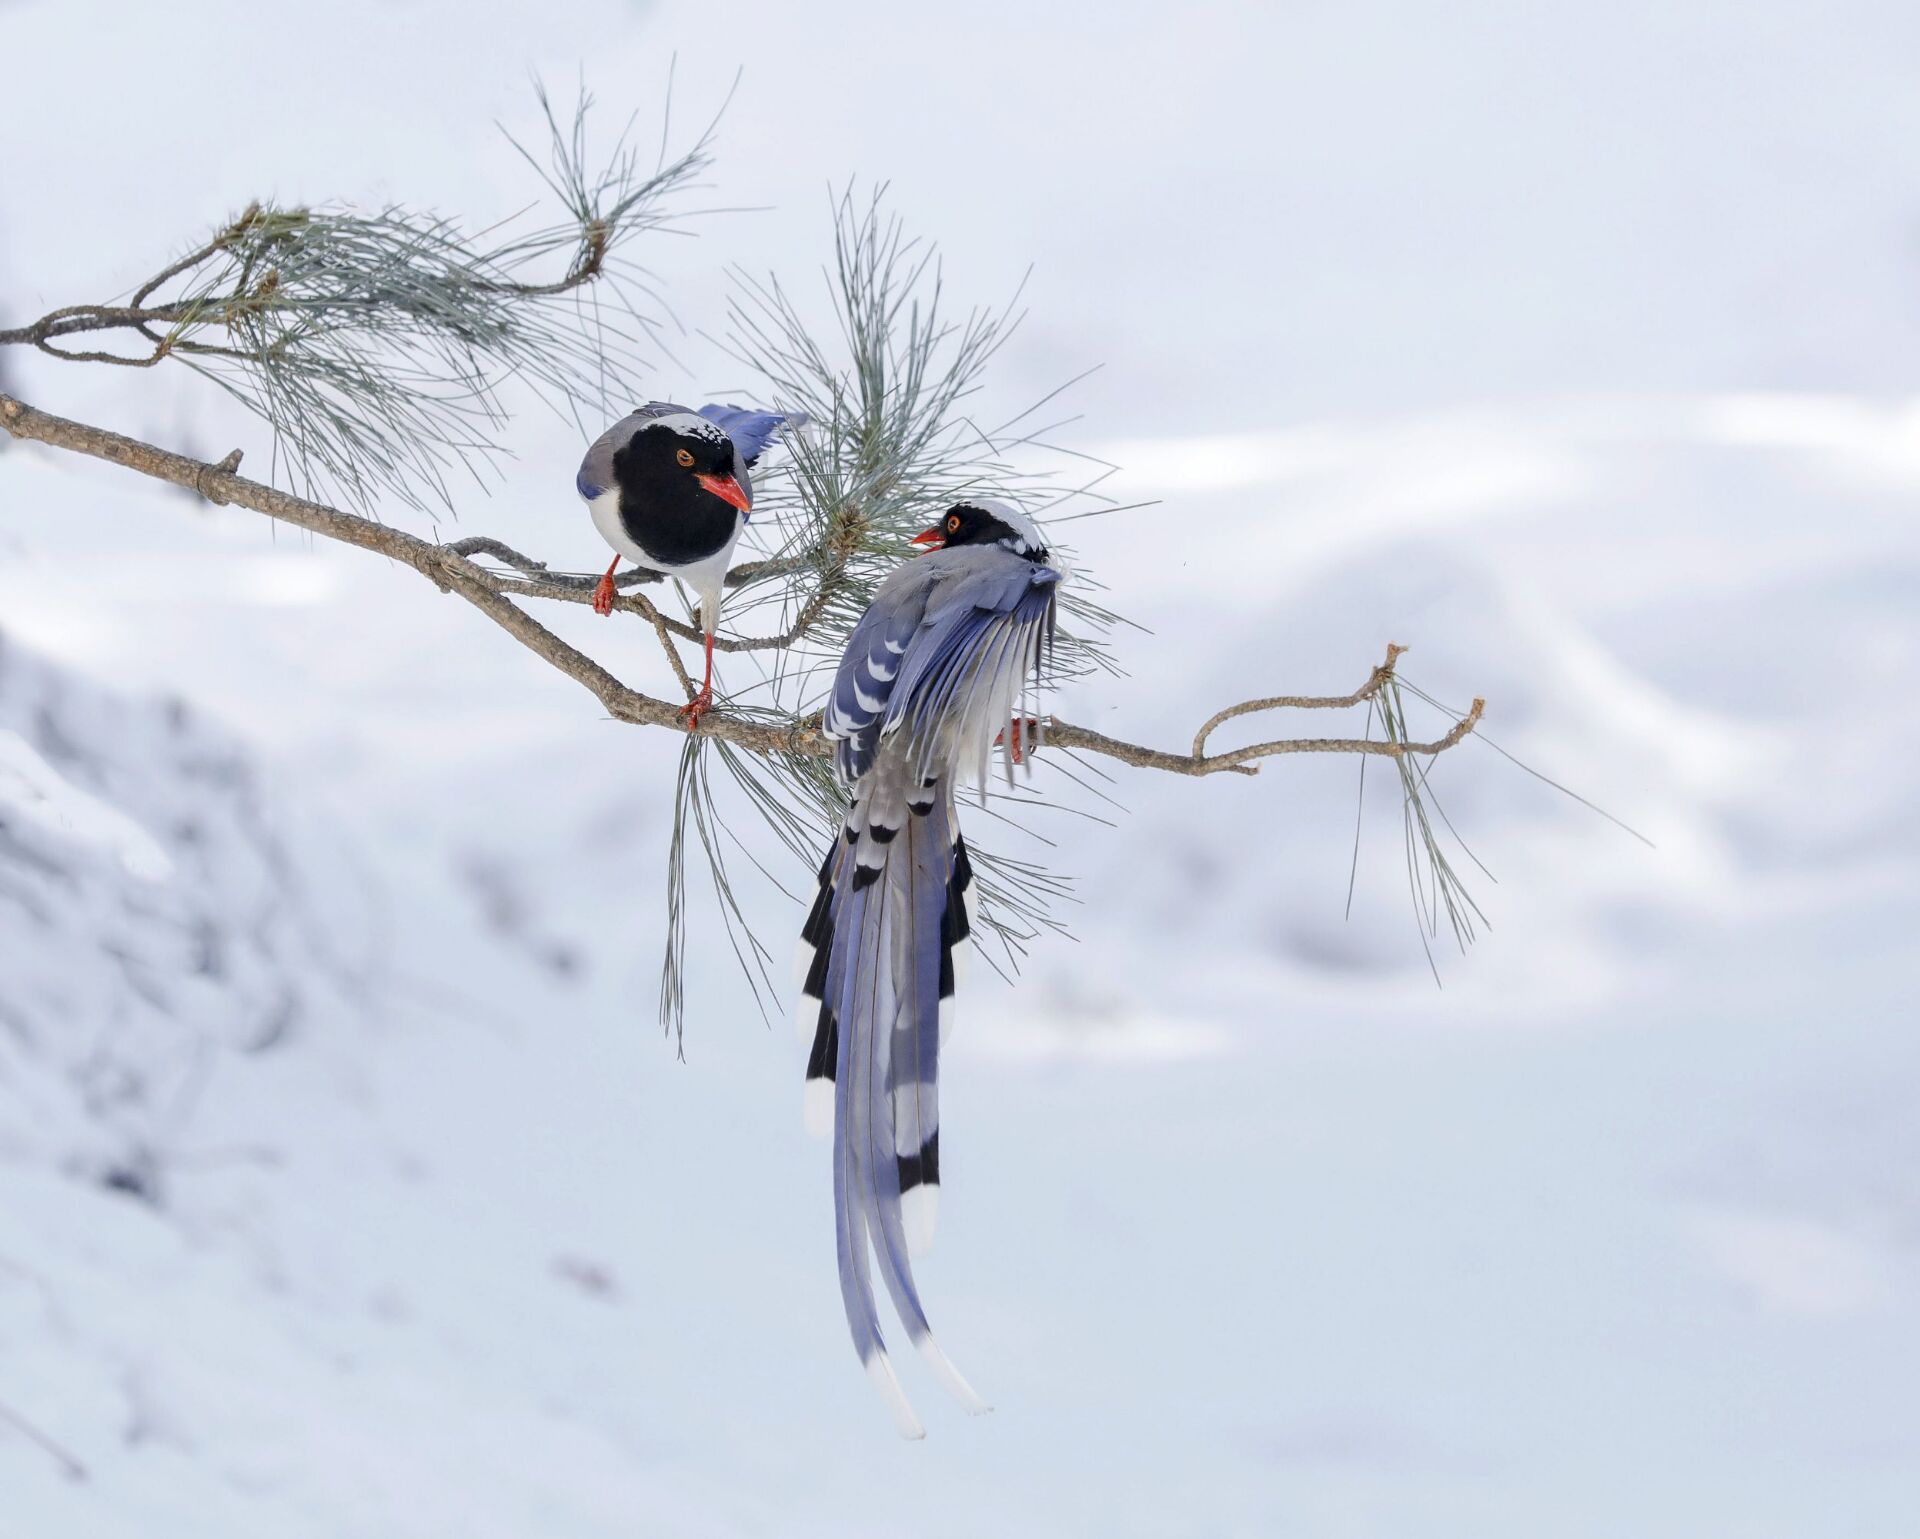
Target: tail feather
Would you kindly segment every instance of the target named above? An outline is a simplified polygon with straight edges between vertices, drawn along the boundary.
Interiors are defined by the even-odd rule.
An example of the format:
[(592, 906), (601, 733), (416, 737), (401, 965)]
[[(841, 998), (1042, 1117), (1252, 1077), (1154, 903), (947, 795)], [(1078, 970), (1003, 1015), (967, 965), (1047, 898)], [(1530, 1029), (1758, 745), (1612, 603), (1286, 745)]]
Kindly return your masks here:
[(902, 1437), (912, 1440), (925, 1438), (925, 1431), (906, 1396), (888, 1355), (883, 1349), (865, 1360), (869, 1376), (894, 1418), (896, 1426)]
[(831, 1110), (842, 1295), (856, 1348), (908, 1436), (918, 1432), (886, 1357), (869, 1269), (869, 1244), (897, 1315), (941, 1384), (971, 1411), (987, 1408), (935, 1342), (909, 1262), (930, 1240), (939, 1186), (938, 1065), (941, 1026), (953, 991), (953, 950), (970, 932), (971, 868), (954, 830), (952, 798), (945, 784), (903, 790), (899, 773), (864, 781), (843, 831), (822, 867), (822, 888), (803, 931), (803, 1005), (818, 1012), (807, 1069), (809, 1123), (822, 1130)]
[[(948, 1391), (972, 1413), (989, 1409), (937, 1345), (913, 1276), (903, 1218), (901, 1182), (909, 1160), (897, 1151), (918, 1138), (922, 1114), (930, 1111), (937, 1082), (920, 1062), (920, 1044), (928, 1039), (921, 1007), (933, 980), (932, 951), (925, 939), (938, 928), (937, 914), (945, 897), (945, 840), (940, 840), (938, 865), (913, 860), (914, 847), (932, 841), (916, 818), (900, 861), (890, 864), (888, 900), (882, 903), (877, 949), (889, 965), (874, 985), (875, 1025), (892, 1017), (888, 1027), (872, 1032), (868, 1084), (868, 1158), (864, 1171), (869, 1201), (869, 1220), (883, 1280), (909, 1338)], [(912, 1129), (899, 1129), (896, 1119), (903, 1110), (915, 1119)]]
[(838, 1053), (838, 1034), (837, 1023), (830, 1006), (822, 1004), (819, 1011), (819, 1021), (808, 1063), (803, 1105), (805, 1127), (810, 1134), (823, 1137), (832, 1134), (834, 1119), (834, 1082)]
[[(865, 1169), (870, 1136), (867, 1084), (872, 1069), (868, 1054), (849, 1051), (854, 1035), (840, 1037), (833, 1138), (837, 1260), (844, 1305), (855, 1348), (903, 1437), (918, 1439), (925, 1433), (899, 1383), (881, 1333), (868, 1260), (872, 1214), (871, 1183)], [(834, 1001), (849, 1010), (850, 1020), (860, 1018), (855, 1003), (873, 984), (876, 947), (862, 945), (852, 957), (844, 947), (835, 954), (832, 983)], [(865, 889), (860, 889), (839, 918), (865, 940), (882, 905), (868, 902)]]
[(951, 1012), (950, 957), (956, 925), (952, 915), (952, 802), (943, 789), (925, 813), (911, 817), (902, 854), (908, 888), (899, 908), (911, 917), (910, 944), (897, 948), (897, 974), (910, 983), (909, 1006), (896, 1021), (893, 1068), (897, 1170), (910, 1254), (921, 1255), (931, 1246), (937, 1213), (939, 1182), (939, 1053)]
[(950, 872), (942, 921), (942, 953), (939, 983), (939, 1008), (938, 1031), (940, 1045), (944, 1045), (952, 1029), (954, 996), (968, 956), (977, 902), (972, 866), (965, 843), (956, 826), (952, 833)]
[(838, 839), (828, 851), (820, 869), (817, 895), (803, 926), (796, 951), (795, 968), (799, 990), (795, 1024), (802, 1039), (811, 1043), (806, 1075), (804, 1103), (807, 1131), (823, 1136), (832, 1129), (832, 1083), (837, 1061), (837, 1045), (832, 1014), (826, 1005), (827, 977), (833, 930), (834, 876), (845, 842)]

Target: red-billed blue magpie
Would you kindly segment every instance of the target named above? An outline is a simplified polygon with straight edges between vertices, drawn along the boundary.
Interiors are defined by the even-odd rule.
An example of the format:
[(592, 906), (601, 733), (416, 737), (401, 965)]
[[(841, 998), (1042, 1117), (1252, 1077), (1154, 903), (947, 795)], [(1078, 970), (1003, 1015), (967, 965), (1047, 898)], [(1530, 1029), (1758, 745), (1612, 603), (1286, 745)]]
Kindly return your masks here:
[(987, 1408), (934, 1342), (908, 1260), (930, 1240), (939, 1186), (938, 1061), (959, 969), (973, 927), (974, 873), (956, 820), (955, 793), (963, 779), (985, 784), (992, 747), (1029, 719), (1026, 697), (1050, 666), (1060, 577), (1033, 522), (1005, 503), (977, 499), (954, 506), (915, 542), (932, 550), (888, 575), (850, 636), (822, 720), (851, 809), (820, 870), (819, 891), (803, 928), (799, 957), (802, 1028), (812, 1032), (806, 1091), (807, 1124), (818, 1132), (831, 1125), (839, 1280), (855, 1347), (905, 1436), (923, 1435), (883, 1347), (869, 1267), (870, 1248), (908, 1336), (949, 1390), (972, 1411)]
[(638, 566), (681, 579), (699, 598), (705, 642), (705, 673), (701, 693), (683, 710), (690, 728), (711, 705), (713, 645), (726, 573), (753, 504), (749, 470), (784, 425), (798, 426), (803, 419), (711, 403), (695, 410), (659, 401), (640, 408), (603, 433), (587, 451), (575, 481), (601, 535), (617, 553), (593, 594), (595, 612), (610, 615), (614, 594), (613, 577), (622, 557)]

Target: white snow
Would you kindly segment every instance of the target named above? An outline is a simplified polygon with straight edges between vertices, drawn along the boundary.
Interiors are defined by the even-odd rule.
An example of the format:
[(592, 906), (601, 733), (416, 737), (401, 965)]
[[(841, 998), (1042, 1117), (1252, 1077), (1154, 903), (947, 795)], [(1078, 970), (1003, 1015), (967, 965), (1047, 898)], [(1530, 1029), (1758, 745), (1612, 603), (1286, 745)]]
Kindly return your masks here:
[(143, 828), (109, 804), (74, 785), (18, 732), (0, 729), (0, 801), (47, 835), (62, 837), (107, 853), (127, 874), (150, 882), (164, 880), (174, 869), (165, 851)]

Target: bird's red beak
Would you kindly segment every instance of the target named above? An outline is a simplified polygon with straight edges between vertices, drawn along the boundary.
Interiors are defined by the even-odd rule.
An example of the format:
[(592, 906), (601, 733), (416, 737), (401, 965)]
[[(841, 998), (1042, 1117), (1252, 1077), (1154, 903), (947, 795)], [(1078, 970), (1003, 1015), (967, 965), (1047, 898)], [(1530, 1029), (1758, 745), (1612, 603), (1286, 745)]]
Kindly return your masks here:
[(731, 475), (699, 474), (694, 478), (702, 487), (742, 512), (750, 512), (750, 502), (745, 491)]
[(941, 527), (936, 526), (926, 530), (912, 538), (910, 543), (915, 546), (926, 547), (929, 551), (943, 548), (945, 544), (945, 533)]

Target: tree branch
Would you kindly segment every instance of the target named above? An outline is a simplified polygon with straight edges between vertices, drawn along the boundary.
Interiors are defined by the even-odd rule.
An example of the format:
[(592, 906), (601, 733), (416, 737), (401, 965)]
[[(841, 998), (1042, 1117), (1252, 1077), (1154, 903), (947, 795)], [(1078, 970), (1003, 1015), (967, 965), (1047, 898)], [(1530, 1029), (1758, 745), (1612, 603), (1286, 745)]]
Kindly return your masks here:
[[(503, 586), (501, 591), (571, 603), (591, 604), (597, 577), (550, 572), (546, 565), (489, 536), (474, 536), (447, 543), (441, 549), (460, 556), (486, 555), (514, 569), (521, 577)], [(817, 563), (809, 556), (800, 556), (742, 563), (729, 570), (724, 581), (728, 588), (811, 570)], [(715, 650), (723, 652), (747, 652), (774, 649), (790, 645), (806, 629), (807, 613), (804, 605), (799, 619), (783, 636), (758, 638), (715, 637)], [(664, 574), (640, 568), (629, 568), (615, 575), (615, 589), (631, 588), (664, 581)], [(656, 609), (644, 596), (616, 594), (612, 607), (655, 621)], [(673, 634), (690, 641), (704, 642), (704, 632), (687, 622), (663, 616), (657, 621)]]
[(1141, 767), (1195, 776), (1224, 772), (1257, 773), (1256, 759), (1303, 753), (1346, 753), (1401, 758), (1411, 755), (1434, 756), (1454, 747), (1475, 729), (1484, 713), (1485, 700), (1476, 696), (1467, 714), (1441, 737), (1424, 743), (1394, 739), (1300, 738), (1273, 740), (1208, 755), (1203, 751), (1206, 738), (1222, 721), (1244, 714), (1276, 708), (1342, 708), (1363, 703), (1374, 697), (1394, 676), (1396, 660), (1409, 649), (1390, 642), (1386, 661), (1376, 667), (1365, 685), (1347, 697), (1282, 696), (1246, 702), (1225, 708), (1200, 729), (1193, 753), (1181, 754), (1132, 745), (1050, 717), (1045, 727), (1046, 744), (1098, 753)]
[[(370, 519), (299, 497), (238, 475), (239, 451), (214, 464), (42, 411), (0, 392), (0, 424), (14, 437), (103, 460), (199, 493), (215, 503), (239, 505), (317, 535), (387, 556), (417, 571), (442, 590), (457, 593), (538, 656), (591, 692), (614, 718), (633, 724), (687, 730), (678, 706), (634, 690), (542, 625), (508, 597), (509, 593), (580, 603), (589, 602), (592, 580), (547, 573), (544, 565), (495, 540), (479, 535), (441, 546)], [(1047, 745), (1103, 755), (1135, 766), (1193, 776), (1225, 772), (1256, 773), (1258, 760), (1288, 753), (1349, 753), (1397, 758), (1444, 753), (1474, 730), (1485, 707), (1480, 698), (1446, 735), (1428, 742), (1340, 738), (1278, 739), (1214, 753), (1205, 750), (1215, 728), (1237, 716), (1278, 708), (1339, 708), (1368, 702), (1387, 685), (1405, 648), (1394, 644), (1360, 689), (1345, 697), (1279, 696), (1229, 706), (1206, 721), (1186, 755), (1130, 743), (1052, 717), (1046, 724)], [(699, 719), (698, 731), (757, 753), (812, 757), (830, 753), (816, 716), (771, 723), (715, 709)], [(615, 604), (653, 622), (685, 688), (692, 688), (667, 633), (699, 640), (698, 630), (660, 615), (647, 598), (618, 595)], [(746, 564), (728, 575), (732, 585), (821, 565), (815, 557)], [(720, 638), (717, 650), (740, 651), (780, 643), (777, 638), (751, 643)], [(515, 577), (476, 564), (471, 556), (487, 555), (515, 569)], [(627, 572), (616, 581), (632, 586), (655, 579), (651, 573)], [(821, 601), (833, 579), (830, 560), (811, 606)], [(790, 634), (797, 636), (809, 622), (805, 605)]]
[[(65, 361), (148, 369), (172, 359), (210, 380), (269, 425), (297, 486), (310, 497), (371, 514), (385, 495), (417, 507), (452, 504), (451, 472), (487, 458), (506, 413), (499, 387), (511, 378), (588, 415), (632, 394), (641, 350), (657, 339), (655, 324), (634, 302), (653, 293), (626, 250), (636, 235), (674, 226), (673, 204), (711, 162), (713, 127), (677, 157), (642, 155), (623, 133), (604, 161), (589, 160), (585, 93), (566, 125), (536, 87), (550, 142), (545, 157), (508, 138), (551, 195), (483, 229), (396, 202), (366, 211), (339, 204), (285, 207), (256, 201), (153, 274), (123, 302), (70, 305), (0, 332), (0, 345), (27, 345)], [(557, 203), (555, 223), (527, 225), (522, 215)], [(611, 305), (580, 302), (588, 285), (610, 288)]]
[(1207, 740), (1213, 731), (1227, 720), (1246, 714), (1278, 708), (1316, 709), (1351, 707), (1371, 699), (1391, 676), (1398, 659), (1408, 648), (1390, 642), (1385, 660), (1374, 669), (1366, 684), (1349, 695), (1340, 697), (1280, 696), (1240, 703), (1219, 711), (1200, 728), (1193, 742), (1192, 757), (1199, 760), (1204, 754)]
[[(390, 526), (295, 496), (208, 463), (41, 411), (0, 393), (0, 422), (13, 436), (101, 459), (206, 495), (213, 501), (239, 505), (315, 534), (387, 556), (418, 571), (439, 588), (459, 594), (532, 651), (592, 692), (614, 718), (642, 725), (684, 728), (677, 706), (633, 690), (526, 614), (500, 592), (501, 579), (456, 553)], [(778, 726), (713, 712), (701, 719), (700, 730), (760, 753), (824, 754), (827, 747), (811, 722)]]

